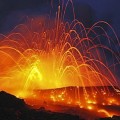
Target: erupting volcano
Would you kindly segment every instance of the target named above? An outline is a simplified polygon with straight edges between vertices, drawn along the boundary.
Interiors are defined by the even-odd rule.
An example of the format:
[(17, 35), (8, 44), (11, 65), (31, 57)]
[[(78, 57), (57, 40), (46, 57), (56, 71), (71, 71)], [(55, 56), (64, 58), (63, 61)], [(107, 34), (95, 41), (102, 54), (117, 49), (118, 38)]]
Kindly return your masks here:
[[(26, 102), (34, 107), (38, 107), (43, 106), (47, 109), (51, 109), (54, 111), (58, 111), (56, 105), (66, 106), (82, 108), (90, 110), (94, 110), (99, 113), (103, 113), (107, 116), (111, 116), (114, 115), (113, 111), (111, 112), (107, 111), (103, 106), (107, 105), (120, 105), (120, 96), (119, 81), (115, 73), (117, 72), (116, 66), (120, 64), (120, 56), (118, 48), (116, 48), (117, 52), (115, 52), (112, 48), (116, 43), (120, 46), (119, 40), (115, 32), (111, 26), (107, 22), (103, 21), (99, 21), (89, 28), (85, 28), (83, 24), (79, 21), (75, 19), (70, 23), (64, 21), (66, 7), (61, 10), (61, 6), (58, 6), (58, 11), (55, 19), (50, 19), (50, 17), (41, 17), (37, 18), (29, 19), (26, 23), (18, 25), (7, 35), (0, 34), (0, 56), (1, 60), (0, 65), (0, 89), (8, 92), (20, 98), (24, 98)], [(114, 38), (110, 36), (104, 28), (104, 26), (108, 26), (114, 36)], [(107, 45), (103, 44), (105, 40)], [(110, 59), (108, 61), (108, 53)], [(114, 114), (120, 114), (117, 112)]]

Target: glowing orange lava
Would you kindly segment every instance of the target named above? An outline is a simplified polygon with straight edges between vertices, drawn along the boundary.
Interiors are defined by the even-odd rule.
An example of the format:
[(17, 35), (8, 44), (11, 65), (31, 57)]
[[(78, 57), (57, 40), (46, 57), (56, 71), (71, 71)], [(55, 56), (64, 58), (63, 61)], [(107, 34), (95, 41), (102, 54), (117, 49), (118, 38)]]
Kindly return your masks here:
[[(118, 63), (120, 63), (119, 59), (115, 52), (109, 47), (104, 45), (101, 41), (102, 36), (110, 46), (115, 41), (120, 45), (119, 41), (112, 27), (107, 23), (103, 21), (96, 22), (91, 28), (85, 28), (83, 24), (79, 21), (74, 19), (71, 23), (65, 22), (60, 17), (60, 11), (58, 11), (57, 16), (55, 20), (48, 20), (48, 18), (31, 19), (27, 24), (21, 24), (15, 27), (15, 29), (8, 35), (0, 35), (0, 56), (1, 60), (0, 65), (0, 89), (4, 90), (17, 96), (26, 99), (27, 102), (34, 105), (36, 104), (44, 104), (50, 103), (55, 105), (55, 103), (58, 104), (73, 106), (77, 106), (91, 110), (97, 109), (95, 105), (98, 104), (104, 105), (109, 104), (119, 104), (118, 98), (113, 97), (118, 93), (117, 90), (119, 91), (119, 85), (117, 79), (115, 75), (112, 71)], [(110, 37), (101, 24), (108, 25), (111, 30), (114, 34), (114, 40)], [(110, 55), (113, 62), (110, 66), (108, 61), (107, 63), (106, 55), (108, 51)], [(102, 34), (99, 35), (95, 29), (99, 28)], [(108, 113), (104, 110), (99, 110), (99, 112), (103, 112), (108, 115)], [(111, 92), (110, 89), (114, 90), (113, 94), (108, 97)], [(112, 86), (109, 90), (108, 86)]]

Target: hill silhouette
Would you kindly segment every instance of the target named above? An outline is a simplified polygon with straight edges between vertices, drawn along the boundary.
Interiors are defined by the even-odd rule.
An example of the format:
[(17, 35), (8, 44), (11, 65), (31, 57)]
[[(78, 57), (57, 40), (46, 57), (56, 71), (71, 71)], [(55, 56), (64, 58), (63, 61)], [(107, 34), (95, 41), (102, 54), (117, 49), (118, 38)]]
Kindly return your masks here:
[(27, 105), (26, 104), (23, 99), (20, 99), (10, 94), (3, 91), (1, 91), (0, 94), (0, 120), (79, 120), (81, 119), (77, 116), (72, 115), (63, 113), (57, 113), (49, 111), (47, 111), (43, 108), (39, 109), (40, 110), (36, 110), (31, 108)]
[[(85, 120), (76, 115), (73, 115), (65, 113), (59, 113), (45, 110), (44, 107), (42, 107), (39, 109), (34, 109), (26, 104), (23, 99), (20, 99), (16, 97), (15, 96), (10, 94), (3, 91), (1, 91), (0, 94), (0, 120)], [(114, 116), (111, 118), (100, 118), (96, 120), (120, 120), (120, 116)], [(88, 120), (92, 120), (90, 119), (88, 118)]]

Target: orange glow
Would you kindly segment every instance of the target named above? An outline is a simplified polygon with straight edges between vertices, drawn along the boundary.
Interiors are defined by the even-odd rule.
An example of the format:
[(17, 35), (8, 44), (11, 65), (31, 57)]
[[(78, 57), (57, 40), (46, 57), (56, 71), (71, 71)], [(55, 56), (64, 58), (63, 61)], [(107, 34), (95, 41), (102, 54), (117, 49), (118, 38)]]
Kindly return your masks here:
[(112, 115), (105, 110), (103, 109), (98, 110), (99, 113), (106, 113), (104, 114), (108, 117), (112, 117), (114, 115)]
[[(81, 38), (79, 34), (74, 29), (75, 26), (81, 22), (77, 21), (73, 21), (74, 25), (73, 29), (70, 29), (69, 32), (65, 32), (65, 25), (63, 22), (59, 23), (59, 31), (59, 35), (54, 31), (56, 31), (56, 27), (53, 29), (41, 28), (44, 30), (40, 32), (33, 32), (29, 31), (22, 35), (24, 33), (18, 33), (14, 32), (7, 36), (2, 36), (3, 38), (0, 43), (1, 44), (0, 49), (0, 55), (3, 59), (0, 64), (2, 68), (1, 75), (0, 73), (1, 79), (1, 89), (6, 90), (9, 92), (12, 91), (15, 95), (23, 97), (32, 93), (33, 90), (38, 89), (49, 89), (60, 88), (70, 86), (77, 86), (77, 90), (80, 86), (84, 88), (84, 93), (87, 98), (88, 94), (85, 87), (89, 86), (93, 86), (93, 90), (94, 92), (95, 86), (103, 86), (102, 94), (106, 96), (107, 88), (103, 87), (109, 85), (113, 87), (115, 90), (114, 86), (117, 85), (117, 81), (114, 76), (110, 70), (104, 63), (104, 62), (100, 56), (99, 50), (96, 49), (96, 45), (94, 43), (91, 47), (91, 39), (87, 36)], [(86, 52), (91, 48), (95, 48), (96, 53), (89, 52), (90, 56), (85, 56)], [(26, 25), (18, 25), (15, 30), (21, 29), (21, 31), (25, 29), (26, 31)], [(39, 18), (39, 22), (43, 25), (46, 24), (41, 20)], [(94, 98), (96, 97), (96, 93), (93, 93)], [(84, 32), (87, 32), (84, 27), (83, 26)], [(107, 71), (105, 72), (103, 71), (103, 67)], [(15, 84), (8, 85), (13, 82)], [(55, 38), (56, 33), (58, 38)], [(29, 29), (29, 25), (28, 27), (27, 29)], [(92, 27), (90, 30), (92, 31)], [(77, 48), (79, 45), (79, 49)], [(91, 57), (94, 56), (94, 58)]]
[(92, 110), (94, 108), (91, 106), (86, 107), (90, 110)]
[[(107, 23), (103, 21), (96, 22), (91, 28), (85, 28), (83, 24), (79, 21), (74, 19), (71, 23), (65, 22), (61, 19), (64, 18), (65, 12), (61, 18), (60, 13), (61, 13), (59, 5), (57, 15), (55, 20), (49, 20), (43, 17), (33, 19), (24, 24), (16, 26), (14, 30), (8, 35), (0, 35), (0, 58), (2, 58), (0, 64), (0, 90), (4, 90), (17, 96), (17, 97), (24, 98), (27, 103), (33, 106), (36, 105), (45, 107), (49, 104), (56, 105), (76, 106), (80, 108), (84, 108), (88, 110), (95, 110), (99, 112), (103, 112), (109, 116), (108, 112), (104, 110), (98, 110), (97, 105), (114, 105), (115, 103), (120, 104), (119, 100), (120, 98), (118, 91), (120, 92), (119, 88), (119, 84), (117, 80), (116, 75), (112, 72), (116, 65), (120, 62), (116, 54), (112, 49), (102, 44), (101, 37), (104, 37), (107, 43), (110, 45), (113, 43), (112, 38), (108, 35), (104, 29), (101, 24), (108, 25), (112, 31), (115, 35), (115, 39), (119, 46), (119, 41), (112, 27)], [(107, 55), (107, 52), (109, 52), (111, 56), (113, 63), (109, 65), (106, 59)], [(102, 30), (102, 35), (98, 35), (97, 30), (94, 29), (98, 27)], [(116, 63), (113, 61), (116, 60)]]

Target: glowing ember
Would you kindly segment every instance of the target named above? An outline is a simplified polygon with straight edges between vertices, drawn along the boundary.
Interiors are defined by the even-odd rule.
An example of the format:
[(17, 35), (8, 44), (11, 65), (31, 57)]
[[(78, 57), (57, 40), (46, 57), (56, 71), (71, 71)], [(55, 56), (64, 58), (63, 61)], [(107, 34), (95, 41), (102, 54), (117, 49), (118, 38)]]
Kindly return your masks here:
[[(0, 35), (0, 58), (2, 58), (0, 65), (0, 89), (7, 91), (17, 96), (25, 99), (28, 103), (32, 105), (43, 106), (47, 106), (48, 103), (54, 105), (56, 104), (72, 106), (77, 106), (91, 110), (100, 109), (96, 107), (96, 104), (101, 105), (119, 105), (119, 96), (117, 91), (120, 91), (116, 76), (113, 72), (113, 70), (118, 63), (120, 62), (117, 55), (115, 53), (110, 47), (113, 41), (104, 29), (101, 24), (108, 25), (113, 33), (114, 33), (116, 42), (120, 44), (118, 39), (115, 33), (110, 25), (106, 22), (102, 21), (95, 23), (92, 27), (88, 29), (84, 27), (82, 23), (76, 20), (73, 20), (72, 23), (66, 23), (61, 20), (63, 16), (60, 19), (60, 5), (58, 8), (57, 18), (55, 20), (51, 21), (46, 18), (42, 18), (31, 20), (33, 22), (28, 24), (18, 25), (8, 36)], [(111, 56), (112, 61), (112, 65), (107, 62), (106, 55), (108, 51)], [(109, 46), (106, 46), (102, 44), (101, 38), (105, 39)], [(103, 112), (107, 115), (110, 116), (106, 110), (102, 109), (97, 112)], [(100, 29), (101, 35), (98, 34), (96, 29), (97, 27)]]

